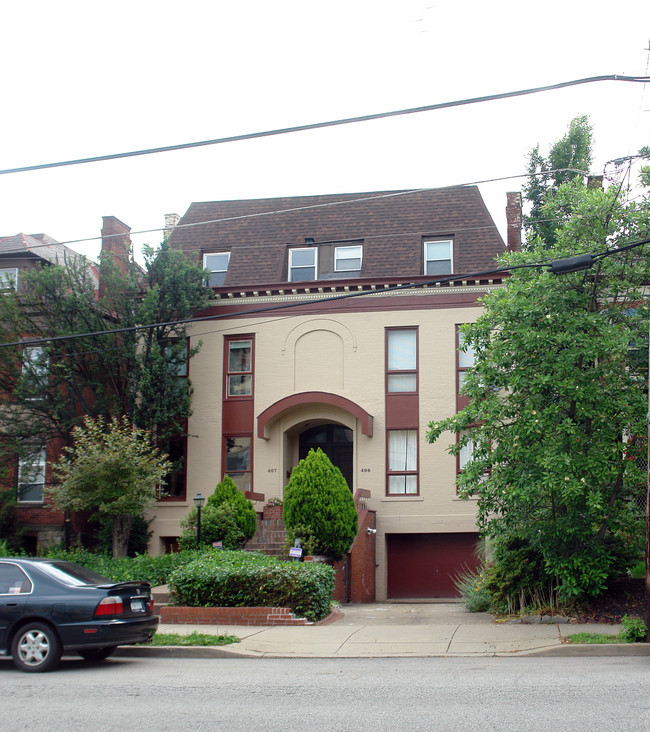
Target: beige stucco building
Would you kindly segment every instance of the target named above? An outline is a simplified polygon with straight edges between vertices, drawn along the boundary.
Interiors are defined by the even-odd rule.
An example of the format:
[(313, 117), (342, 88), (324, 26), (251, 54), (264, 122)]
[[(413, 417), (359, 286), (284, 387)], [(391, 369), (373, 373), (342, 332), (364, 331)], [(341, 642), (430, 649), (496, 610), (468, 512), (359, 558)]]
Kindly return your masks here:
[(179, 534), (179, 521), (188, 511), (197, 492), (207, 496), (226, 472), (255, 500), (258, 511), (269, 498), (282, 497), (291, 470), (310, 448), (320, 446), (342, 471), (353, 493), (368, 491), (367, 507), (376, 514), (376, 599), (453, 595), (450, 575), (464, 564), (473, 565), (476, 540), (475, 504), (457, 499), (455, 482), (460, 460), (447, 454), (445, 440), (430, 446), (426, 441), (427, 423), (450, 415), (462, 405), (459, 386), (468, 356), (458, 352), (458, 325), (475, 320), (480, 313), (479, 298), (502, 283), (494, 259), (505, 247), (476, 187), (412, 192), (395, 192), (192, 204), (169, 240), (211, 270), (216, 299), (192, 326), (191, 343), (203, 343), (187, 372), (194, 390), (193, 414), (188, 423), (184, 470), (174, 493), (155, 506), (151, 547), (154, 553), (172, 547)]

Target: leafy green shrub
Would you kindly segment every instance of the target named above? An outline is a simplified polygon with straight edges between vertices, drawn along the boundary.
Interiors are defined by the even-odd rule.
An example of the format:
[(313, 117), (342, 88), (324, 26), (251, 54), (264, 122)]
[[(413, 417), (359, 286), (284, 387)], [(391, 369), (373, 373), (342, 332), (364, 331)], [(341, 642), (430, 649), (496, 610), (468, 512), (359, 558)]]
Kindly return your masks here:
[[(47, 553), (46, 557), (70, 561), (76, 563), (100, 574), (116, 582), (137, 580), (150, 582), (152, 586), (167, 584), (171, 573), (178, 567), (202, 557), (206, 551), (184, 551), (156, 556), (140, 555), (134, 557), (114, 558), (108, 555), (95, 554), (82, 549), (77, 549), (66, 551), (59, 548), (52, 548)], [(210, 549), (209, 553), (214, 555), (214, 550)]]
[(517, 536), (511, 536), (494, 543), (494, 562), (487, 576), (485, 587), (492, 599), (492, 609), (497, 612), (523, 612), (527, 607), (534, 606), (538, 608), (555, 606), (552, 590), (553, 582), (546, 572), (544, 558), (524, 539)]
[(308, 454), (293, 470), (289, 481), (286, 487), (283, 508), (283, 518), (288, 532), (291, 537), (297, 526), (309, 527), (312, 533), (316, 552), (329, 555), (336, 559), (342, 557), (350, 548), (358, 530), (358, 518), (352, 495), (340, 470), (333, 465), (325, 453), (320, 448), (315, 451), (311, 449)]
[[(152, 531), (149, 530), (149, 526), (153, 519), (148, 520), (141, 516), (134, 516), (132, 519), (127, 548), (127, 556), (133, 557), (139, 554), (146, 554)], [(112, 519), (104, 519), (102, 522), (95, 535), (96, 541), (96, 550), (100, 553), (112, 553)]]
[[(17, 503), (12, 492), (8, 490), (0, 490), (0, 541), (6, 545), (6, 552), (20, 552), (22, 545), (22, 530), (19, 525), (17, 514)], [(5, 552), (4, 556), (11, 555)]]
[(630, 643), (641, 642), (645, 640), (648, 631), (646, 624), (641, 618), (635, 617), (631, 617), (626, 614), (621, 621), (623, 626), (618, 636), (621, 642)]
[(207, 506), (212, 506), (217, 507), (228, 502), (234, 506), (237, 523), (243, 535), (245, 540), (251, 539), (255, 534), (257, 529), (257, 514), (251, 501), (247, 499), (234, 482), (228, 475), (225, 475), (222, 481), (218, 483), (213, 494), (207, 498)]
[(169, 584), (172, 601), (177, 605), (239, 607), (254, 606), (277, 607), (290, 607), (298, 615), (313, 620), (321, 619), (329, 613), (334, 589), (334, 570), (330, 565), (281, 561), (276, 558), (252, 552), (222, 551), (204, 555), (200, 558), (175, 570), (171, 575)]
[(287, 530), (287, 539), (286, 541), (287, 555), (290, 548), (295, 546), (296, 539), (298, 540), (303, 550), (303, 556), (318, 554), (318, 542), (311, 527), (300, 524), (298, 524)]
[(7, 557), (20, 555), (15, 551), (11, 549), (5, 539), (0, 539), (0, 557)]
[[(209, 503), (201, 510), (201, 544), (210, 546), (215, 542), (222, 541), (224, 549), (238, 549), (245, 540), (245, 536), (241, 529), (237, 519), (237, 509), (233, 503), (227, 502), (219, 505)], [(190, 512), (180, 521), (182, 532), (178, 541), (180, 549), (195, 549), (197, 545), (197, 508), (192, 508)]]
[(485, 566), (475, 571), (465, 568), (458, 572), (453, 578), (453, 582), (463, 601), (465, 608), (468, 612), (486, 612), (490, 610), (492, 601), (492, 597), (487, 587), (487, 579), (489, 575), (489, 569)]

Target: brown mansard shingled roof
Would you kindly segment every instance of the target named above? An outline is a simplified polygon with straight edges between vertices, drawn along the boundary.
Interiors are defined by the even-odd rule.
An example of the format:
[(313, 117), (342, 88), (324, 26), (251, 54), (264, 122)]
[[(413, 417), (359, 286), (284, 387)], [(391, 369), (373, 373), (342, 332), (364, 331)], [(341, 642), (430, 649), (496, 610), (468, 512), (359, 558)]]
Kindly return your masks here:
[[(454, 275), (493, 268), (495, 257), (506, 248), (476, 186), (468, 186), (410, 192), (395, 191), (193, 203), (171, 236), (170, 243), (201, 263), (203, 254), (213, 252), (232, 252), (225, 286), (266, 285), (287, 281), (287, 248), (305, 245), (305, 238), (313, 238), (316, 243), (362, 241), (364, 246), (361, 278), (417, 277), (423, 273), (423, 242), (429, 238), (454, 238)], [(214, 223), (181, 228), (185, 225), (205, 221)]]

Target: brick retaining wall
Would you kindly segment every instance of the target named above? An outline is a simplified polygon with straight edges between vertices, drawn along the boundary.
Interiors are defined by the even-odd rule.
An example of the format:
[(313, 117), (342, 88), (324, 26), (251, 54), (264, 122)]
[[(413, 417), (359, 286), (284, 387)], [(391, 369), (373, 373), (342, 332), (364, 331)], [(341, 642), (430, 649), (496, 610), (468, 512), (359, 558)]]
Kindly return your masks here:
[(305, 618), (299, 618), (294, 615), (290, 608), (282, 607), (198, 607), (164, 606), (159, 609), (161, 623), (168, 624), (213, 624), (257, 626), (291, 625), (300, 626), (313, 624)]

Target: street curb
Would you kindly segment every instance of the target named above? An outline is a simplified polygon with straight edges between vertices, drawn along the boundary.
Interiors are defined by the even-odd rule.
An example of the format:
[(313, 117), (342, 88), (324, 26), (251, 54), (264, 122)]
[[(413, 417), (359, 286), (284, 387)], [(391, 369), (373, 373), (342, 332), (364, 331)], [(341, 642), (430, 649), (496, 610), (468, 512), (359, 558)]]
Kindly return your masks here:
[(276, 652), (264, 653), (236, 648), (237, 644), (226, 646), (123, 646), (118, 648), (113, 657), (202, 659), (211, 658), (291, 658), (295, 659), (334, 658), (341, 660), (345, 658), (367, 658), (371, 657), (394, 658), (435, 658), (458, 657), (470, 658), (485, 657), (515, 658), (522, 657), (646, 657), (650, 657), (650, 644), (565, 644), (537, 649), (514, 651), (493, 651), (470, 653), (442, 653), (418, 655), (414, 654), (395, 654), (379, 653), (375, 656), (334, 656), (330, 654), (321, 656), (311, 655), (302, 656)]
[(527, 654), (542, 657), (645, 657), (650, 656), (650, 643), (596, 644), (573, 644), (567, 643), (559, 646), (532, 651)]
[(222, 646), (120, 646), (112, 656), (115, 657), (180, 658), (250, 658), (249, 653), (238, 650), (230, 650), (230, 646), (226, 647)]

